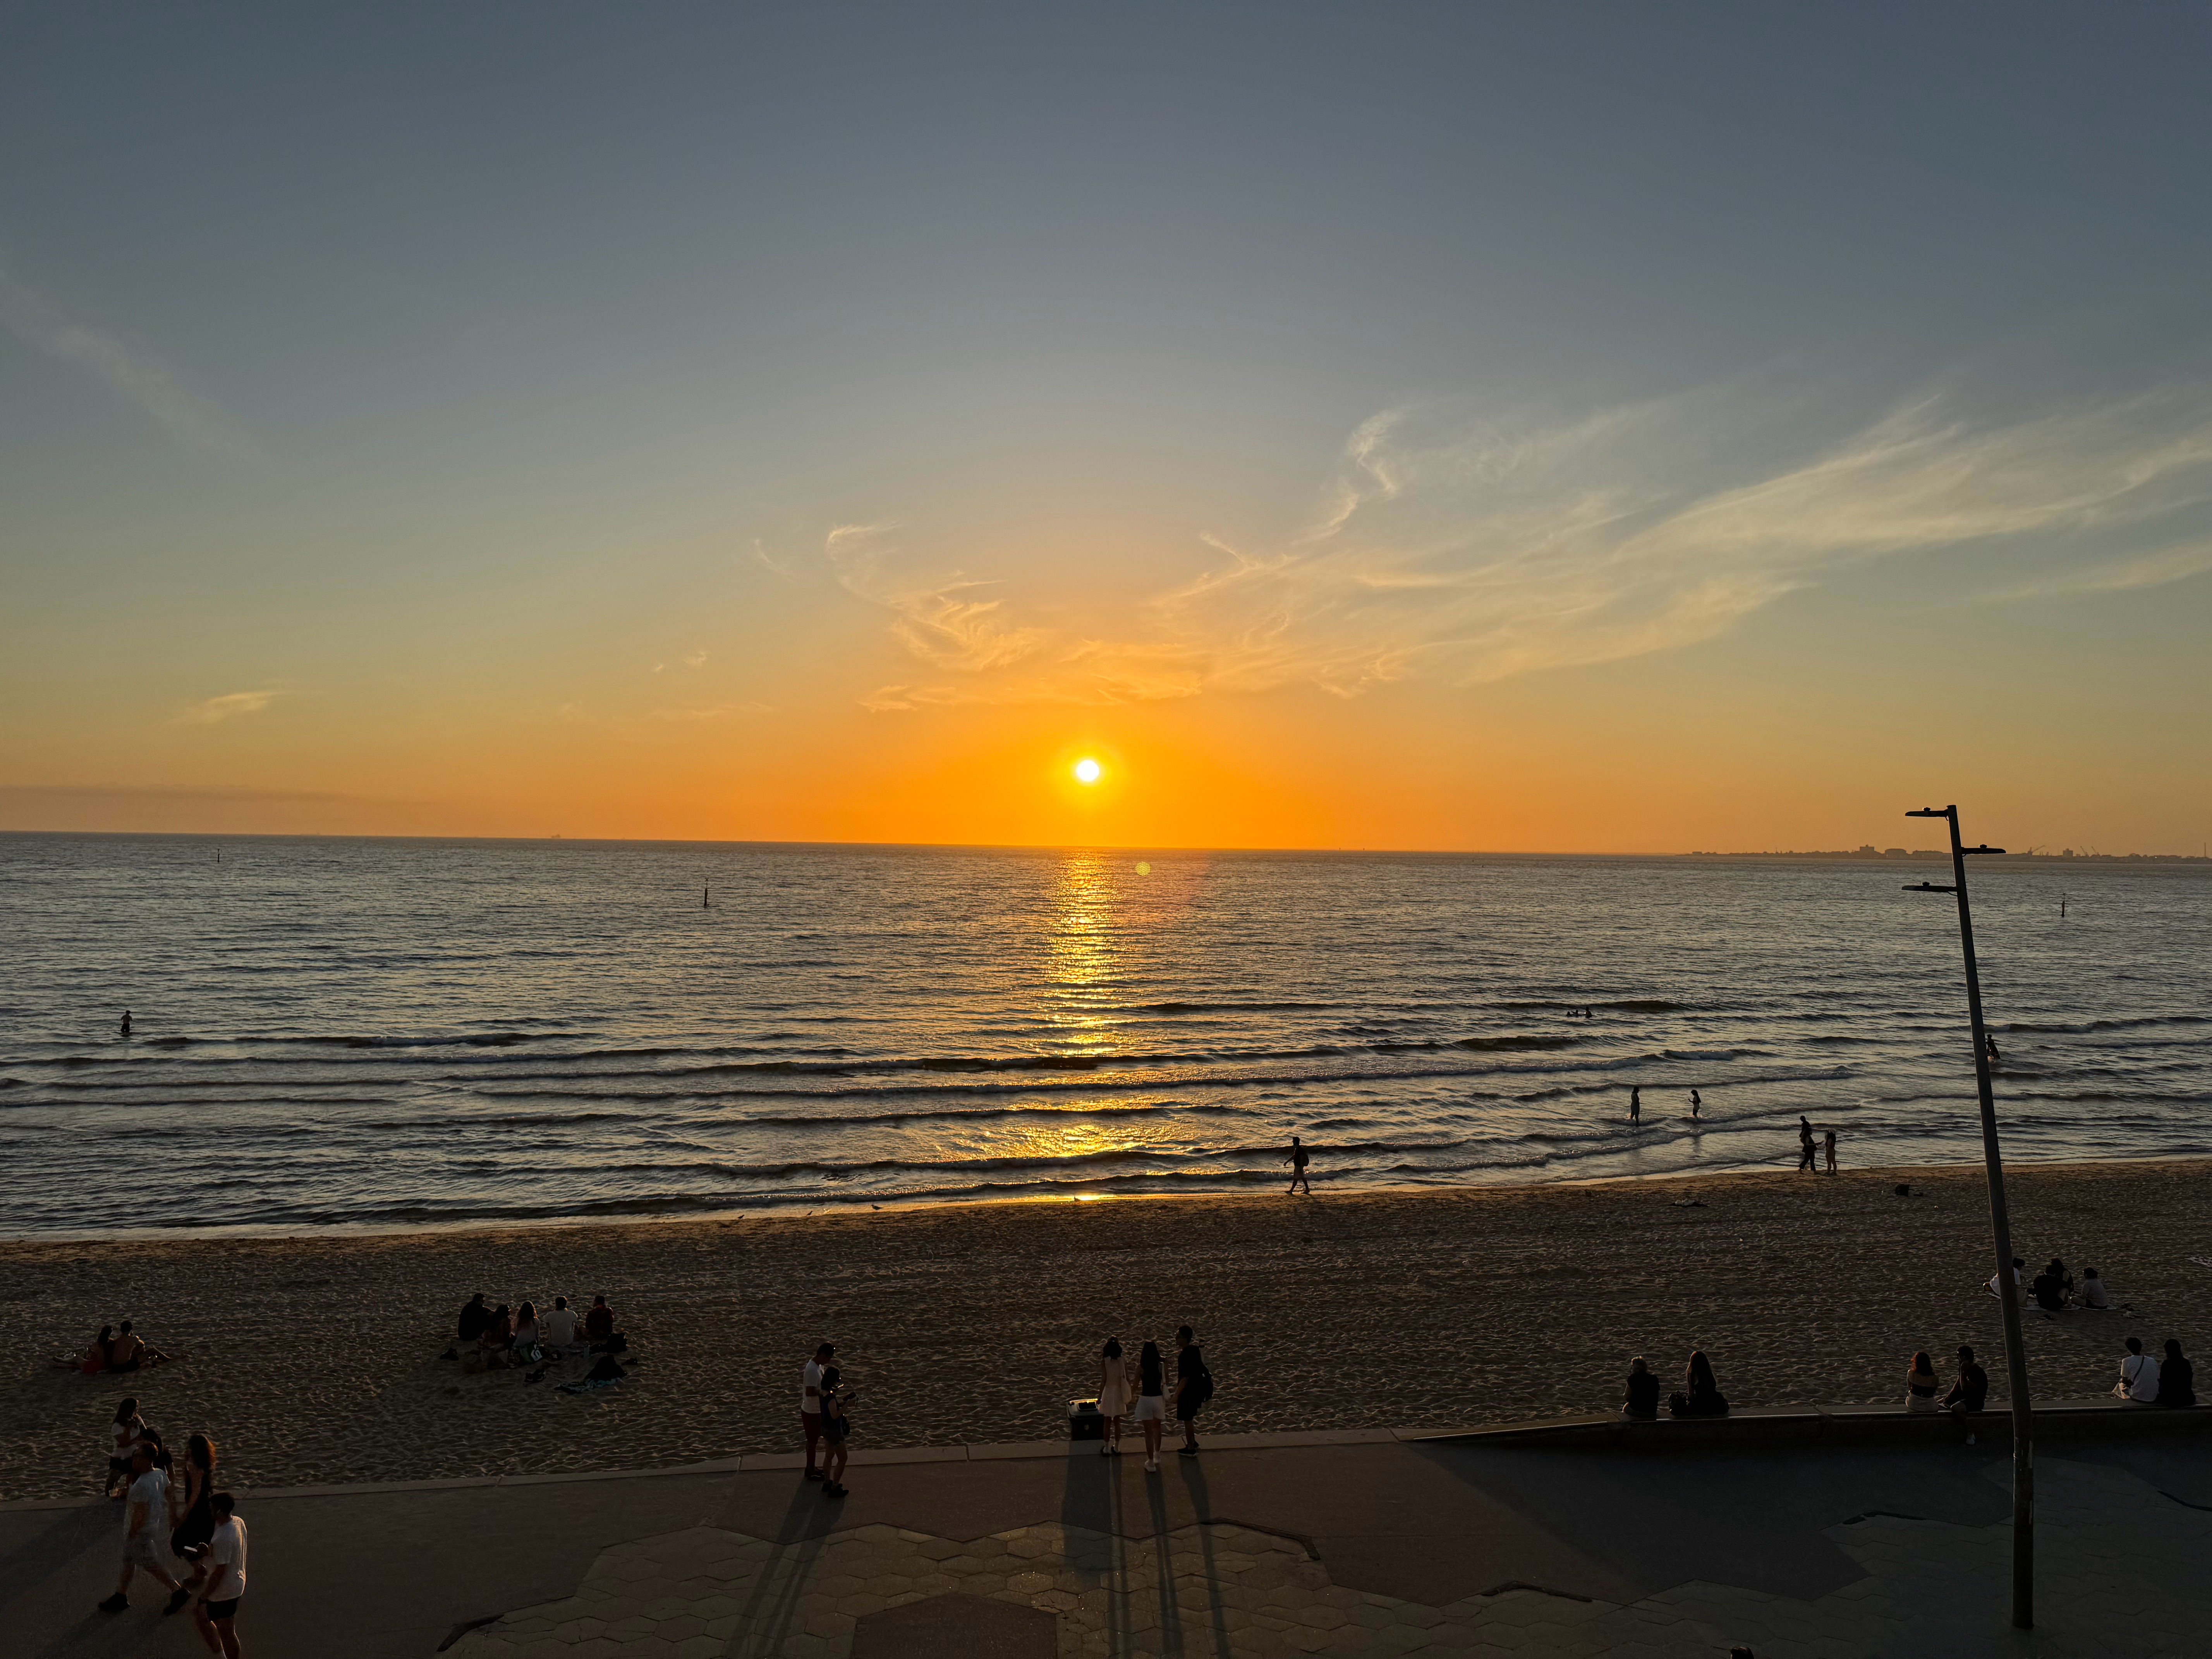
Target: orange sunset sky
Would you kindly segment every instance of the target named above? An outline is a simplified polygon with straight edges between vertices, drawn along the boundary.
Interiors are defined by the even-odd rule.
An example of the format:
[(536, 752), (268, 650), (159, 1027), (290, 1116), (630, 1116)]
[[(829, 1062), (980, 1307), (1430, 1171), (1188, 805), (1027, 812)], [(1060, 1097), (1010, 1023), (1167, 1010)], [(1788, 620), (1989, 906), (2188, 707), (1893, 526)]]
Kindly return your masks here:
[(61, 14), (28, 21), (0, 93), (0, 828), (1673, 852), (1912, 843), (1903, 809), (1957, 799), (1973, 834), (2008, 845), (2196, 853), (2212, 833), (2212, 392), (2198, 298), (2212, 267), (2202, 31), (2182, 13), (2027, 14), (1993, 41), (1971, 10), (1915, 17), (1912, 53), (1883, 52), (1875, 12), (1135, 9), (1005, 11), (549, 13), (520, 33), (497, 14), (154, 18), (121, 39)]

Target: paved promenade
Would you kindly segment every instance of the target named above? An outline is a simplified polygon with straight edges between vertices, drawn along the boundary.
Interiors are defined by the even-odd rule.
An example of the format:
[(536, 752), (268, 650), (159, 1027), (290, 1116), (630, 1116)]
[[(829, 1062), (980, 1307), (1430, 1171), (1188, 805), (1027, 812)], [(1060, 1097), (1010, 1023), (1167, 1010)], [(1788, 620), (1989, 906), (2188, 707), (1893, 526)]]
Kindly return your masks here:
[[(2023, 1638), (2007, 1628), (2008, 1468), (2001, 1446), (1799, 1447), (1642, 1453), (1401, 1437), (1377, 1431), (1350, 1435), (1249, 1437), (1144, 1474), (1141, 1458), (1058, 1445), (928, 1449), (857, 1455), (842, 1503), (798, 1480), (795, 1458), (768, 1457), (690, 1471), (246, 1494), (252, 1581), (239, 1625), (249, 1652), (277, 1655), (560, 1659), (790, 1655), (800, 1659), (1054, 1659), (1054, 1656), (1408, 1655), (1723, 1656), (1740, 1643), (1762, 1658), (1936, 1655), (2145, 1656), (2212, 1653), (2212, 1436), (2063, 1445), (2039, 1456), (2040, 1629)], [(0, 1511), (0, 1620), (15, 1652), (44, 1656), (188, 1655), (204, 1651), (186, 1618), (161, 1619), (159, 1594), (141, 1589), (125, 1614), (95, 1613), (117, 1564), (118, 1505), (76, 1504)]]

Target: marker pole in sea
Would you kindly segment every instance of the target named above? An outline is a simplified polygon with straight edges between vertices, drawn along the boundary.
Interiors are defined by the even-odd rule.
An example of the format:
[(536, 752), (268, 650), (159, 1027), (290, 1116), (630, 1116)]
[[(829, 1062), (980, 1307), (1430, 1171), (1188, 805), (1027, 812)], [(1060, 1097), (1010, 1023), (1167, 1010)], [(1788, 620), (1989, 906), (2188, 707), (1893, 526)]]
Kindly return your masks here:
[(1948, 886), (1928, 883), (1909, 885), (1904, 890), (1955, 893), (1961, 940), (1997, 1273), (2013, 1422), (2013, 1626), (2025, 1630), (2033, 1626), (2033, 1423), (2021, 1317), (2014, 1281), (2008, 1218), (1964, 861), (1966, 855), (2002, 854), (2002, 848), (1962, 845), (1957, 808), (1954, 804), (1942, 809), (1918, 809), (1906, 817), (1945, 818), (1949, 827), (1955, 884)]

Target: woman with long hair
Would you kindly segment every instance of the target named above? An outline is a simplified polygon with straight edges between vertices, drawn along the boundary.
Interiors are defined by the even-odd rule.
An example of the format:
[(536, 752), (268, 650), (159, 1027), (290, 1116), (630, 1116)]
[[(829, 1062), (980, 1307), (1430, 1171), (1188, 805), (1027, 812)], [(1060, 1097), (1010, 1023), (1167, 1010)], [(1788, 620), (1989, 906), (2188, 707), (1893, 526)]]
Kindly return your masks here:
[(2158, 1406), (2185, 1407), (2194, 1406), (2197, 1402), (2193, 1382), (2193, 1365), (2185, 1356), (2179, 1340), (2168, 1338), (2164, 1344), (2165, 1358), (2160, 1367)]
[(1711, 1362), (1702, 1350), (1692, 1351), (1686, 1371), (1686, 1390), (1671, 1395), (1669, 1411), (1675, 1416), (1718, 1416), (1727, 1414), (1729, 1404), (1718, 1389)]
[(1122, 1419), (1128, 1411), (1130, 1392), (1127, 1363), (1119, 1339), (1109, 1337), (1100, 1353), (1102, 1369), (1097, 1408), (1104, 1420), (1101, 1455), (1118, 1455)]
[(1930, 1356), (1924, 1351), (1915, 1352), (1908, 1375), (1906, 1404), (1909, 1412), (1917, 1413), (1938, 1412), (1942, 1407), (1937, 1395), (1940, 1383)]
[(1142, 1345), (1139, 1362), (1139, 1388), (1134, 1418), (1143, 1431), (1146, 1452), (1146, 1472), (1158, 1472), (1166, 1411), (1164, 1360), (1157, 1343), (1148, 1340)]
[(172, 1597), (171, 1613), (183, 1607), (207, 1574), (207, 1547), (213, 1536), (216, 1524), (211, 1507), (217, 1449), (210, 1437), (197, 1431), (188, 1437), (185, 1455), (184, 1491), (181, 1495), (182, 1516), (170, 1535), (171, 1552), (191, 1565), (191, 1575)]

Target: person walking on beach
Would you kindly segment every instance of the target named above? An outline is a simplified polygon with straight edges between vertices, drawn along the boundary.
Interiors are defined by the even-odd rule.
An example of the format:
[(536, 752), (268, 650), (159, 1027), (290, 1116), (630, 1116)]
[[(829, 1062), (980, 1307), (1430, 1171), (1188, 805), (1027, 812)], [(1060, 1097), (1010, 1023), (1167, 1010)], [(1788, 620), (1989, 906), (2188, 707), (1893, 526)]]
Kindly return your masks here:
[(1838, 1133), (1832, 1128), (1824, 1132), (1824, 1146), (1826, 1160), (1826, 1173), (1832, 1176), (1838, 1173), (1837, 1150), (1838, 1143)]
[(1177, 1389), (1176, 1398), (1176, 1416), (1184, 1433), (1184, 1444), (1179, 1449), (1180, 1455), (1194, 1456), (1200, 1451), (1195, 1435), (1195, 1418), (1213, 1393), (1213, 1382), (1190, 1326), (1178, 1328)]
[(1146, 1455), (1146, 1472), (1157, 1473), (1166, 1413), (1164, 1380), (1164, 1362), (1156, 1341), (1147, 1340), (1142, 1346), (1139, 1357), (1138, 1395), (1133, 1416), (1144, 1436)]
[(1130, 1391), (1127, 1362), (1119, 1339), (1109, 1337), (1100, 1352), (1101, 1371), (1097, 1409), (1103, 1420), (1103, 1442), (1100, 1449), (1100, 1455), (1118, 1455), (1122, 1419), (1129, 1409)]
[(805, 1456), (804, 1478), (808, 1480), (819, 1480), (824, 1478), (816, 1466), (817, 1447), (822, 1433), (822, 1388), (824, 1369), (836, 1352), (834, 1344), (824, 1342), (818, 1345), (811, 1359), (806, 1363), (802, 1370), (801, 1417)]
[(1799, 1130), (1801, 1146), (1801, 1160), (1798, 1168), (1801, 1172), (1808, 1172), (1815, 1170), (1815, 1152), (1814, 1132), (1807, 1117), (1801, 1114)]
[(1641, 1104), (1640, 1100), (1640, 1086), (1632, 1086), (1629, 1109), (1629, 1121), (1633, 1125), (1640, 1122)]
[(130, 1468), (131, 1482), (127, 1493), (121, 1569), (116, 1592), (99, 1605), (100, 1610), (112, 1613), (125, 1610), (129, 1605), (127, 1591), (135, 1571), (143, 1570), (173, 1593), (180, 1587), (161, 1560), (169, 1530), (169, 1476), (161, 1465), (163, 1457), (157, 1440), (141, 1438), (133, 1449)]
[(244, 1519), (236, 1514), (233, 1495), (221, 1491), (211, 1498), (211, 1510), (216, 1523), (208, 1550), (210, 1578), (194, 1609), (195, 1619), (210, 1650), (227, 1659), (239, 1659), (241, 1650), (234, 1621), (246, 1583), (247, 1534)]
[(1292, 1174), (1288, 1192), (1294, 1195), (1304, 1186), (1307, 1194), (1310, 1196), (1310, 1184), (1307, 1171), (1310, 1161), (1309, 1152), (1303, 1146), (1300, 1137), (1293, 1134), (1290, 1153), (1285, 1161), (1292, 1168)]

